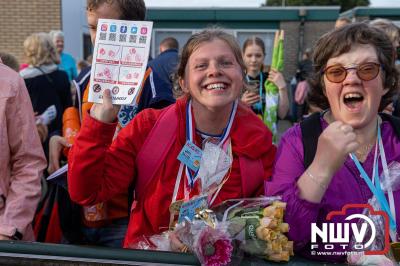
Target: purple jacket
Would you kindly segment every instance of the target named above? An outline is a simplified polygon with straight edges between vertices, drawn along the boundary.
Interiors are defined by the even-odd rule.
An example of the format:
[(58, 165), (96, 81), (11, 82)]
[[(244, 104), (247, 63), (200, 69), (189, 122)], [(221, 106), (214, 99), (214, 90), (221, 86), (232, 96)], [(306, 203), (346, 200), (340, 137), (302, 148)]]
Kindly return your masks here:
[[(325, 222), (327, 214), (332, 211), (340, 211), (345, 204), (354, 203), (366, 203), (372, 197), (372, 193), (365, 182), (361, 177), (358, 170), (350, 157), (347, 158), (344, 164), (334, 176), (322, 200), (319, 204), (309, 202), (300, 198), (297, 186), (297, 180), (305, 172), (303, 161), (304, 158), (301, 129), (299, 123), (288, 130), (282, 138), (277, 152), (274, 172), (272, 180), (265, 184), (266, 196), (282, 195), (285, 202), (287, 202), (287, 209), (285, 217), (290, 226), (289, 238), (295, 241), (295, 248), (296, 254), (300, 254), (312, 259), (330, 261), (341, 261), (345, 259), (345, 256), (329, 255), (311, 255), (310, 245), (311, 237), (311, 223), (316, 222), (319, 224)], [(385, 121), (381, 124), (382, 136), (386, 157), (388, 164), (393, 161), (400, 162), (400, 142), (389, 122)], [(371, 177), (374, 157), (374, 152), (370, 152), (363, 166), (367, 174)], [(397, 231), (399, 235), (400, 221), (400, 203), (396, 207)], [(394, 192), (394, 202), (400, 202), (400, 188)], [(344, 222), (344, 216), (336, 216), (330, 221), (337, 222)], [(327, 122), (321, 118), (321, 123), (323, 130), (328, 126)], [(353, 209), (346, 214), (361, 213), (361, 209), (355, 210)], [(340, 246), (333, 251), (342, 251)], [(379, 174), (382, 170), (379, 162)]]

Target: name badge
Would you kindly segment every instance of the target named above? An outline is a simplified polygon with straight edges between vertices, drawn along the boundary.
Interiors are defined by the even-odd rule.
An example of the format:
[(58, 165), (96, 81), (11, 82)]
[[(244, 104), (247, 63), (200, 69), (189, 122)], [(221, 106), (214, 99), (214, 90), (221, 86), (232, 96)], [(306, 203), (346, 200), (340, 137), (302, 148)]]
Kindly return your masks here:
[(196, 172), (199, 168), (202, 155), (202, 150), (193, 143), (191, 141), (187, 141), (186, 143), (179, 154), (177, 159), (183, 163), (185, 165), (192, 170)]
[(186, 218), (192, 221), (197, 212), (203, 209), (204, 209), (208, 208), (207, 197), (207, 195), (203, 195), (205, 196), (200, 196), (196, 198), (190, 200), (182, 204), (179, 213), (178, 223), (180, 223)]

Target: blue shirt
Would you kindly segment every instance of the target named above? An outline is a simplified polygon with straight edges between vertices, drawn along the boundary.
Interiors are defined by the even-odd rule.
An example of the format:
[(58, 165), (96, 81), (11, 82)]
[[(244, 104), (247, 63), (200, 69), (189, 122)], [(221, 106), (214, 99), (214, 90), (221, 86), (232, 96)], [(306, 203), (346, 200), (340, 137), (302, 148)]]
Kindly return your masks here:
[(60, 55), (60, 57), (61, 63), (58, 65), (60, 69), (66, 72), (68, 76), (69, 81), (70, 81), (77, 77), (77, 70), (76, 63), (73, 57), (70, 55), (66, 53), (62, 52)]
[(161, 53), (155, 58), (148, 63), (148, 64), (152, 69), (159, 77), (160, 78), (167, 83), (171, 83), (172, 85), (172, 81), (171, 76), (177, 71), (178, 59), (178, 50), (174, 49), (169, 49)]

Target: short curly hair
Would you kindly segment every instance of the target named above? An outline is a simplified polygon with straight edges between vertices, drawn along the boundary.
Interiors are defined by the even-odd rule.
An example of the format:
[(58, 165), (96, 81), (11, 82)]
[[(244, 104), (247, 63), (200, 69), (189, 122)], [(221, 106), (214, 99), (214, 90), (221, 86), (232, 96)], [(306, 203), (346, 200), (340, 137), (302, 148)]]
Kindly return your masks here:
[(87, 10), (90, 11), (96, 10), (100, 6), (104, 4), (113, 5), (115, 4), (119, 9), (120, 13), (119, 19), (124, 20), (131, 20), (144, 21), (146, 14), (146, 6), (144, 0), (87, 0)]
[(379, 18), (381, 19), (375, 19), (369, 22), (370, 25), (376, 28), (380, 29), (386, 33), (392, 42), (395, 46), (399, 46), (398, 45), (400, 38), (399, 28), (391, 21), (387, 19), (383, 19)]
[(398, 92), (398, 72), (395, 66), (394, 49), (391, 41), (385, 33), (381, 30), (373, 27), (363, 22), (350, 24), (338, 29), (329, 32), (322, 36), (317, 42), (314, 48), (313, 60), (314, 66), (314, 72), (309, 81), (312, 87), (308, 97), (308, 102), (323, 109), (329, 108), (329, 104), (328, 100), (324, 94), (325, 86), (323, 80), (323, 72), (329, 59), (339, 56), (350, 51), (351, 47), (358, 44), (364, 45), (367, 44), (371, 45), (375, 48), (379, 62), (383, 68), (384, 74), (383, 87), (389, 91), (382, 97), (379, 109), (380, 112), (393, 100), (393, 96)]

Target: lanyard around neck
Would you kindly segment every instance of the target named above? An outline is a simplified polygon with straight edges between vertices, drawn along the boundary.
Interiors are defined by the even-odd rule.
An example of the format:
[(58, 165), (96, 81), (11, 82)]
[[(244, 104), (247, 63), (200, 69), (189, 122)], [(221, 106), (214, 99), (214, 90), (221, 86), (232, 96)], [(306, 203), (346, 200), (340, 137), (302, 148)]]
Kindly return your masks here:
[[(238, 105), (238, 99), (233, 104), (232, 108), (228, 122), (228, 125), (226, 126), (218, 144), (220, 148), (226, 143), (230, 144), (229, 136), (230, 132), (237, 109)], [(195, 130), (192, 113), (191, 106), (191, 100), (187, 103), (186, 118), (186, 140), (192, 141), (194, 144), (194, 138)], [(184, 165), (181, 161), (177, 175), (173, 193), (171, 203), (172, 204), (176, 202), (178, 192), (183, 173)], [(187, 183), (193, 187), (194, 183), (194, 179), (191, 171), (190, 171), (187, 166), (185, 168), (186, 174), (192, 182)], [(221, 183), (216, 189), (216, 193), (213, 198), (210, 204), (214, 201), (222, 186), (226, 182), (225, 178)], [(185, 185), (184, 190), (184, 201), (188, 201), (190, 196), (189, 190), (188, 190)], [(170, 220), (170, 225), (173, 221), (174, 215), (175, 214), (171, 213)]]
[(395, 212), (395, 208), (392, 189), (388, 189), (389, 204), (381, 187), (380, 182), (378, 170), (378, 146), (385, 177), (388, 178), (388, 174), (389, 174), (387, 166), (386, 157), (384, 151), (381, 134), (381, 130), (378, 121), (377, 132), (377, 139), (375, 147), (374, 164), (373, 171), (372, 175), (373, 175), (372, 181), (368, 176), (364, 169), (354, 154), (354, 153), (349, 154), (352, 160), (353, 160), (362, 177), (378, 201), (382, 210), (388, 214), (390, 227), (390, 236), (393, 242), (397, 241), (396, 240), (396, 227)]
[[(191, 100), (190, 100), (187, 105), (186, 116), (186, 141), (191, 141), (189, 142), (195, 143), (195, 129), (194, 122), (191, 105)], [(222, 147), (227, 140), (229, 136), (230, 132), (238, 106), (238, 100), (234, 100), (236, 101), (233, 103), (227, 126), (225, 128), (221, 136), (220, 140), (218, 144), (219, 147)], [(192, 188), (193, 187), (196, 177), (197, 172), (195, 173), (192, 171), (187, 167), (185, 167), (185, 172), (189, 180), (189, 184)]]

